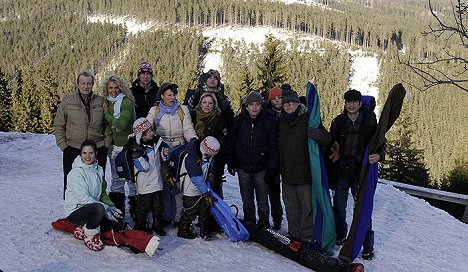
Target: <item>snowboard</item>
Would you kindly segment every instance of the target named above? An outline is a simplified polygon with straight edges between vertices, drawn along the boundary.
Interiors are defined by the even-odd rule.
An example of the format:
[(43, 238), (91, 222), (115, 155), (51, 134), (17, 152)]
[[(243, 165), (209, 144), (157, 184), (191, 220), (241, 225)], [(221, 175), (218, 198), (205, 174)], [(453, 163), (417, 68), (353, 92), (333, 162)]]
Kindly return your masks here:
[(298, 241), (294, 241), (283, 235), (270, 229), (263, 228), (253, 223), (244, 222), (245, 226), (250, 234), (250, 240), (260, 244), (271, 250), (300, 264), (315, 271), (334, 272), (364, 272), (364, 265), (360, 263), (347, 263), (331, 256), (327, 253), (320, 250), (320, 248), (315, 249), (309, 245), (304, 244)]
[(224, 232), (229, 239), (234, 242), (243, 241), (247, 241), (249, 238), (249, 233), (242, 223), (236, 217), (233, 213), (229, 205), (214, 192), (212, 190), (212, 195), (216, 200), (213, 204), (210, 210), (213, 216), (220, 227)]

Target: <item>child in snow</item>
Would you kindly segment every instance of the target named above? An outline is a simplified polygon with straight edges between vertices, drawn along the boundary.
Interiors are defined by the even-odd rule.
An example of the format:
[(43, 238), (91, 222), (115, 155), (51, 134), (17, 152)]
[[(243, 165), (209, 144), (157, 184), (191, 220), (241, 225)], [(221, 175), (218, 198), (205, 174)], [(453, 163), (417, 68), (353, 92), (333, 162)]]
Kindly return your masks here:
[(207, 185), (208, 180), (210, 177), (210, 173), (213, 169), (213, 156), (219, 152), (220, 144), (216, 138), (209, 136), (202, 140), (198, 139), (193, 140), (186, 144), (185, 149), (187, 153), (180, 164), (179, 184), (183, 198), (183, 210), (177, 235), (182, 238), (193, 239), (197, 237), (191, 230), (191, 224), (198, 215), (198, 220), (200, 228), (200, 236), (206, 240), (211, 240), (211, 233), (208, 221), (210, 208), (214, 199)]
[(163, 228), (162, 218), (163, 208), (162, 192), (163, 188), (162, 166), (162, 162), (167, 160), (169, 156), (169, 150), (168, 145), (163, 142), (161, 137), (154, 135), (151, 124), (146, 118), (138, 118), (133, 125), (134, 136), (130, 137), (126, 147), (132, 149), (132, 155), (135, 168), (136, 177), (135, 177), (137, 193), (137, 206), (135, 216), (135, 225), (133, 229), (149, 231), (147, 223), (147, 217), (150, 210), (152, 212), (153, 222), (151, 229), (160, 236), (167, 235)]
[(65, 193), (65, 203), (64, 201), (65, 215), (69, 222), (77, 226), (73, 233), (74, 237), (80, 240), (84, 240), (84, 244), (92, 250), (99, 251), (104, 247), (100, 234), (100, 228), (107, 229), (124, 230), (125, 224), (122, 218), (122, 212), (116, 208), (106, 193), (107, 186), (103, 176), (104, 175), (102, 167), (98, 165), (96, 158), (97, 154), (97, 146), (95, 142), (91, 140), (86, 140), (81, 144), (80, 155), (76, 157), (72, 165), (72, 169), (67, 176), (68, 184)]

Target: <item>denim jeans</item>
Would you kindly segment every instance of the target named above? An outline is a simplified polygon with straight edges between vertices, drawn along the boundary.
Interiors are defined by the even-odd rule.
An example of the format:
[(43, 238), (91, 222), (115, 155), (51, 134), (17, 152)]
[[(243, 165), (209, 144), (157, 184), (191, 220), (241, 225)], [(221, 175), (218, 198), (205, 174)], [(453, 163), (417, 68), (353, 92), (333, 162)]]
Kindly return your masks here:
[(265, 179), (265, 175), (266, 171), (263, 171), (255, 173), (250, 173), (239, 169), (238, 174), (240, 189), (241, 196), (243, 204), (244, 219), (245, 221), (256, 222), (255, 210), (255, 196), (257, 201), (258, 211), (258, 216), (259, 220), (257, 222), (260, 226), (270, 228), (269, 219), (268, 189)]
[[(348, 226), (346, 222), (346, 212), (349, 190), (351, 187), (351, 192), (354, 198), (357, 192), (357, 181), (352, 180), (338, 177), (335, 192), (333, 199), (334, 206), (333, 207), (336, 227), (337, 239), (340, 240), (347, 236)], [(372, 219), (371, 219), (367, 230), (363, 245), (366, 247), (374, 245), (374, 232), (372, 229)]]

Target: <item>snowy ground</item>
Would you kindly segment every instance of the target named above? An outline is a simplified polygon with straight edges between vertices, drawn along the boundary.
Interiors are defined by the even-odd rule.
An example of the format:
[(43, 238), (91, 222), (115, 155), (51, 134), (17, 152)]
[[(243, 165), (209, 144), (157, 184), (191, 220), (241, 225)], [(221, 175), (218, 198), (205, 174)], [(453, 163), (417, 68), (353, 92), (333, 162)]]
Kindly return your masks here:
[[(56, 147), (53, 135), (41, 135), (0, 132), (0, 238), (0, 270), (7, 271), (240, 271), (307, 271), (307, 269), (254, 243), (231, 243), (224, 235), (217, 235), (212, 242), (199, 239), (189, 240), (178, 238), (175, 229), (169, 230), (169, 235), (161, 239), (160, 250), (151, 258), (144, 254), (132, 254), (129, 250), (107, 246), (100, 252), (90, 251), (80, 242), (70, 235), (53, 230), (50, 223), (63, 215), (62, 185), (62, 162), (61, 151)], [(378, 184), (375, 199), (374, 219), (376, 258), (371, 261), (363, 261), (367, 271), (468, 271), (468, 225), (460, 222), (444, 212), (429, 205), (424, 201), (407, 195), (390, 186)], [(228, 180), (224, 186), (226, 203), (242, 206), (236, 180), (228, 174)], [(287, 225), (284, 221), (282, 232), (286, 233)], [(335, 250), (335, 256), (339, 250), (338, 246)], [(356, 261), (363, 262), (359, 257)]]

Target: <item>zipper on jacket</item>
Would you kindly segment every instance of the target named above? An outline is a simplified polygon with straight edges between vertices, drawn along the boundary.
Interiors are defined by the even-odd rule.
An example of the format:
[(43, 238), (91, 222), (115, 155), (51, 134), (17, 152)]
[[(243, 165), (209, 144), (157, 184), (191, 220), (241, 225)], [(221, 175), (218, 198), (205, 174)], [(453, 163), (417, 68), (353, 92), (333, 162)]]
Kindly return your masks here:
[(251, 125), (250, 137), (249, 146), (249, 156), (250, 160), (249, 169), (250, 171), (248, 172), (252, 173), (252, 168), (253, 152), (253, 140), (254, 126), (255, 126), (253, 122)]

